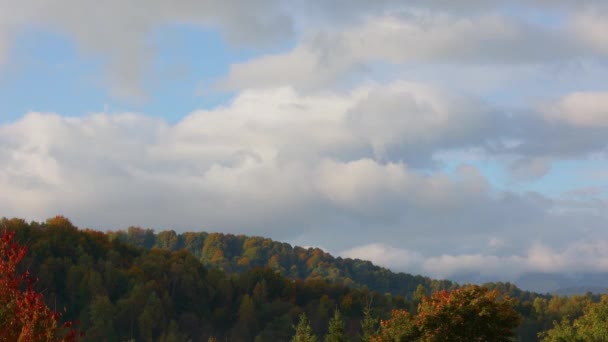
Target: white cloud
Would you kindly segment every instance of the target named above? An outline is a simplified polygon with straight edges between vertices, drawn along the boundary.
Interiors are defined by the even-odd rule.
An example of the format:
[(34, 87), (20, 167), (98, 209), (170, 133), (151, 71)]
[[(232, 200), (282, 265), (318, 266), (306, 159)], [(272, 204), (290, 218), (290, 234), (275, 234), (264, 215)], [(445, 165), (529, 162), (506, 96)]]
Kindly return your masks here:
[[(568, 194), (556, 199), (535, 193), (514, 193), (496, 187), (503, 168), (519, 184), (539, 179), (550, 173), (554, 162), (566, 159), (605, 158), (608, 132), (608, 94), (577, 89), (601, 89), (606, 73), (603, 61), (608, 49), (605, 1), (499, 1), (301, 1), (266, 0), (248, 1), (108, 1), (96, 3), (72, 0), (19, 2), (0, 0), (0, 63), (10, 55), (11, 42), (26, 28), (48, 30), (74, 41), (82, 52), (107, 62), (107, 82), (115, 96), (131, 98), (146, 97), (144, 82), (161, 47), (154, 44), (153, 34), (167, 25), (185, 25), (219, 33), (237, 48), (247, 46), (261, 54), (234, 66), (216, 85), (223, 90), (239, 90), (230, 104), (192, 112), (174, 124), (140, 114), (94, 114), (74, 119), (51, 113), (30, 113), (14, 123), (0, 126), (0, 214), (38, 220), (64, 213), (80, 225), (104, 229), (140, 225), (162, 228), (217, 230), (261, 235), (311, 245), (321, 244), (344, 255), (363, 257), (396, 269), (443, 277), (467, 272), (509, 278), (525, 272), (608, 271), (605, 224), (608, 204), (602, 191)], [(566, 94), (538, 110), (528, 110), (530, 98), (553, 98), (555, 93)]]
[(564, 32), (512, 20), (504, 16), (484, 14), (479, 16), (463, 17), (440, 13), (414, 12), (415, 13), (370, 18), (363, 23), (341, 30), (322, 31), (310, 36), (289, 52), (262, 56), (240, 64), (233, 65), (228, 75), (216, 85), (222, 89), (240, 89), (261, 86), (294, 85), (303, 89), (314, 89), (331, 85), (371, 64), (379, 62), (397, 64), (415, 63), (446, 64), (496, 64), (547, 63), (592, 55), (589, 51), (580, 48), (577, 41)]
[[(483, 151), (487, 136), (509, 132), (508, 127), (498, 132), (484, 118), (484, 106), (476, 109), (475, 102), (453, 96), (424, 85), (396, 83), (363, 87), (348, 93), (303, 94), (287, 88), (244, 91), (229, 105), (211, 110), (194, 112), (175, 124), (137, 114), (98, 114), (77, 118), (67, 118), (55, 114), (31, 113), (15, 123), (0, 126), (0, 188), (0, 206), (4, 210), (1, 214), (40, 220), (56, 214), (68, 215), (79, 225), (104, 229), (125, 227), (134, 224), (160, 228), (221, 230), (261, 235), (308, 244), (321, 242), (330, 250), (346, 249), (366, 243), (400, 244), (415, 255), (423, 251), (438, 260), (438, 265), (420, 270), (438, 272), (453, 259), (440, 259), (441, 255), (474, 255), (485, 245), (493, 252), (510, 253), (515, 239), (531, 235), (535, 239), (549, 239), (548, 245), (568, 241), (585, 229), (596, 226), (596, 220), (580, 225), (581, 210), (566, 211), (570, 208), (595, 208), (591, 202), (555, 202), (537, 194), (514, 194), (493, 188), (479, 168), (463, 164), (449, 173), (439, 169), (422, 168), (407, 161), (414, 156), (432, 159), (438, 151), (469, 149), (475, 145)], [(487, 245), (490, 238), (506, 241), (500, 250)], [(374, 114), (382, 117), (378, 127), (371, 124)], [(466, 264), (472, 268), (477, 257), (470, 257)], [(386, 149), (387, 153), (376, 153), (379, 143)]]
[(564, 96), (552, 105), (545, 106), (543, 110), (546, 119), (552, 121), (561, 121), (575, 126), (588, 127), (608, 127), (608, 92), (575, 92)]
[[(224, 89), (239, 89), (262, 86), (296, 86), (303, 89), (313, 89), (357, 76), (368, 65), (379, 61), (398, 64), (418, 63), (445, 64), (497, 64), (546, 63), (594, 56), (594, 52), (605, 51), (602, 21), (603, 15), (590, 11), (602, 6), (602, 1), (578, 1), (574, 4), (568, 1), (412, 1), (405, 3), (401, 1), (286, 1), (282, 0), (230, 1), (215, 0), (201, 1), (120, 1), (88, 2), (69, 0), (52, 1), (44, 0), (25, 2), (2, 0), (0, 4), (0, 61), (7, 58), (11, 41), (24, 30), (32, 28), (52, 31), (74, 41), (83, 53), (102, 58), (108, 71), (106, 79), (112, 93), (118, 97), (141, 98), (146, 96), (144, 80), (148, 80), (157, 54), (164, 46), (157, 46), (153, 36), (156, 31), (170, 25), (181, 25), (215, 31), (238, 47), (253, 47), (264, 54), (263, 47), (276, 47), (287, 42), (297, 44), (293, 50), (259, 57), (251, 61), (233, 66), (229, 75), (217, 84)], [(549, 18), (558, 17), (557, 24), (549, 25), (540, 20), (515, 19), (505, 8), (523, 13), (529, 10), (540, 11)]]
[[(471, 116), (464, 108), (475, 108), (471, 102), (439, 96), (440, 92), (424, 86), (396, 84), (363, 87), (345, 94), (303, 95), (287, 88), (246, 91), (228, 106), (206, 111), (196, 111), (174, 125), (142, 115), (130, 114), (98, 114), (77, 118), (68, 118), (53, 114), (31, 113), (15, 123), (0, 126), (1, 186), (9, 191), (0, 196), (1, 207), (11, 209), (9, 214), (38, 220), (59, 213), (73, 217), (76, 222), (103, 228), (114, 228), (134, 224), (196, 228), (206, 227), (268, 235), (284, 230), (287, 236), (305, 227), (322, 226), (336, 217), (359, 217), (368, 224), (405, 224), (413, 229), (441, 229), (449, 219), (439, 216), (425, 221), (425, 216), (438, 209), (467, 227), (473, 218), (469, 204), (486, 205), (486, 215), (493, 215), (504, 204), (500, 196), (494, 198), (484, 176), (474, 167), (461, 167), (453, 177), (438, 171), (426, 174), (407, 163), (412, 154), (431, 159), (436, 149), (458, 148), (472, 143), (460, 131), (484, 135), (482, 110)], [(382, 140), (380, 127), (365, 128), (372, 115), (384, 115), (381, 100), (377, 108), (368, 103), (386, 98), (391, 112), (382, 122), (391, 133)], [(388, 150), (394, 145), (400, 148), (399, 153), (378, 154), (373, 151), (380, 142)], [(395, 97), (405, 99), (401, 111)]]
[(402, 164), (393, 164), (381, 165), (370, 159), (362, 159), (346, 163), (340, 163), (327, 159), (320, 164), (317, 177), (319, 190), (334, 202), (348, 207), (352, 206), (357, 210), (365, 210), (379, 204), (379, 200), (392, 194), (397, 196), (406, 192), (412, 177), (409, 173), (406, 166)]
[(398, 270), (403, 270), (415, 268), (417, 266), (423, 261), (422, 254), (404, 249), (395, 248), (385, 244), (374, 243), (357, 247), (341, 252), (340, 255), (347, 258), (355, 258), (372, 261), (376, 264)]
[(396, 82), (386, 87), (372, 88), (363, 100), (350, 110), (347, 120), (348, 124), (356, 134), (370, 140), (375, 153), (379, 157), (385, 157), (392, 147), (397, 147), (405, 145), (420, 147), (422, 145), (458, 145), (469, 139), (476, 139), (478, 134), (491, 126), (491, 118), (488, 113), (489, 109), (480, 103), (464, 97), (458, 97), (430, 86), (414, 83)]
[(576, 34), (581, 40), (602, 55), (608, 54), (608, 24), (606, 20), (608, 17), (608, 9), (604, 7), (593, 6), (577, 13), (570, 18), (569, 26), (570, 30)]
[(513, 280), (526, 273), (550, 273), (575, 274), (608, 272), (608, 254), (605, 249), (608, 245), (608, 240), (600, 240), (591, 242), (579, 241), (572, 242), (560, 249), (555, 249), (543, 244), (537, 243), (528, 246), (522, 254), (506, 255), (500, 255), (479, 253), (475, 254), (445, 254), (434, 256), (426, 256), (418, 252), (402, 248), (397, 248), (389, 245), (374, 243), (360, 246), (341, 252), (340, 256), (370, 260), (380, 265), (399, 271), (427, 274), (437, 278), (448, 278), (465, 274), (478, 274), (479, 279), (508, 280)]

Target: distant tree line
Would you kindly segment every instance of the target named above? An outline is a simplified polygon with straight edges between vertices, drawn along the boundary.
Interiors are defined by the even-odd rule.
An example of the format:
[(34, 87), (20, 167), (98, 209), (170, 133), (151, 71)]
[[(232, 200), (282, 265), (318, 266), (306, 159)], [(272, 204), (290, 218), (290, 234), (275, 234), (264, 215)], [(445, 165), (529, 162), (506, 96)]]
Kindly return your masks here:
[(436, 291), (456, 288), (457, 284), (447, 280), (435, 280), (428, 277), (403, 273), (395, 273), (364, 260), (335, 257), (318, 248), (303, 248), (261, 237), (254, 237), (219, 233), (189, 232), (179, 234), (172, 230), (164, 231), (155, 234), (153, 230), (136, 227), (130, 227), (125, 230), (106, 232), (110, 239), (114, 239), (148, 249), (155, 247), (172, 251), (187, 250), (199, 259), (205, 266), (222, 270), (228, 273), (238, 273), (247, 271), (255, 267), (269, 268), (279, 272), (286, 277), (305, 280), (323, 280), (352, 287), (362, 288), (366, 287), (373, 291), (398, 295), (411, 299), (414, 291), (420, 284), (428, 291)]

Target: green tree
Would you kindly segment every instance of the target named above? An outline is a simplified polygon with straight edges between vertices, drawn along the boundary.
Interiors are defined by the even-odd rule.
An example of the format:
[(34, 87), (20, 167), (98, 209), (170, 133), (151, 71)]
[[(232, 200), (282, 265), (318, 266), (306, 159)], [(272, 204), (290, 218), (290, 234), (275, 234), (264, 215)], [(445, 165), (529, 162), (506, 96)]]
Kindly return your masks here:
[(578, 331), (573, 325), (571, 321), (567, 318), (563, 318), (561, 322), (554, 321), (554, 327), (547, 331), (539, 333), (539, 337), (542, 342), (584, 342), (587, 340), (581, 339), (578, 335)]
[(292, 342), (317, 342), (317, 337), (313, 334), (307, 317), (305, 313), (302, 313), (299, 318), (299, 322), (297, 326), (294, 326), (295, 334), (292, 339)]
[(346, 329), (345, 324), (341, 316), (341, 313), (337, 307), (334, 312), (334, 317), (330, 320), (329, 325), (328, 334), (325, 338), (325, 342), (347, 342)]
[(379, 334), (371, 338), (370, 341), (377, 342), (402, 342), (419, 341), (420, 335), (416, 320), (409, 312), (402, 310), (393, 310), (392, 314), (390, 319), (381, 321)]
[(427, 295), (427, 291), (425, 287), (421, 284), (418, 284), (413, 294), (413, 299), (418, 303), (420, 303)]
[(170, 230), (168, 231), (163, 231), (157, 234), (156, 237), (156, 246), (162, 248), (167, 249), (172, 251), (177, 250), (178, 242), (178, 237), (175, 231), (174, 230)]
[(86, 337), (87, 340), (104, 341), (115, 341), (113, 321), (114, 315), (114, 309), (113, 305), (107, 296), (99, 296), (91, 301), (89, 309), (91, 324), (91, 326), (87, 332)]
[(564, 342), (568, 341), (577, 342), (582, 341), (597, 342), (608, 341), (608, 295), (604, 295), (599, 303), (590, 304), (585, 311), (584, 315), (577, 319), (572, 324), (568, 319), (564, 319), (559, 323), (555, 322), (553, 328), (539, 335), (543, 342)]
[(363, 311), (364, 316), (361, 322), (361, 326), (362, 330), (361, 341), (366, 342), (370, 341), (372, 337), (376, 334), (377, 330), (377, 326), (379, 319), (372, 316), (371, 307), (371, 303), (370, 301)]
[(159, 325), (165, 322), (163, 315), (162, 303), (154, 291), (149, 296), (146, 304), (138, 318), (140, 334), (145, 341), (153, 341), (163, 327)]
[(254, 302), (249, 295), (244, 295), (241, 301), (238, 312), (238, 320), (233, 330), (234, 338), (237, 340), (252, 340), (251, 332), (256, 330), (256, 317), (255, 306)]

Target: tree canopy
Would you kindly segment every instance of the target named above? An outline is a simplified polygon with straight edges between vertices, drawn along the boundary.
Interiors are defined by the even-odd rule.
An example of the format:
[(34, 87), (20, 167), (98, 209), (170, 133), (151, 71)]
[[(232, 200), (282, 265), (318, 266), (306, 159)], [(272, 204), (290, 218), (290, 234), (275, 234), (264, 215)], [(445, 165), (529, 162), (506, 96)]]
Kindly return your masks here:
[(416, 317), (403, 310), (394, 310), (389, 320), (382, 321), (379, 334), (371, 340), (377, 342), (406, 341), (511, 341), (521, 316), (514, 310), (514, 302), (508, 298), (500, 298), (499, 293), (476, 285), (470, 285), (451, 291), (441, 291), (433, 293), (430, 297), (424, 297), (418, 308)]
[[(395, 274), (364, 261), (336, 258), (316, 249), (305, 249), (260, 238), (208, 233), (155, 233), (151, 230), (133, 227), (121, 232), (103, 232), (76, 228), (66, 217), (55, 217), (43, 222), (28, 222), (18, 219), (1, 219), (0, 226), (7, 228), (3, 240), (0, 302), (0, 329), (11, 342), (26, 331), (50, 331), (60, 338), (70, 333), (64, 322), (79, 321), (79, 329), (85, 332), (82, 341), (206, 341), (210, 340), (263, 341), (291, 341), (295, 333), (293, 326), (304, 312), (312, 336), (340, 341), (343, 331), (349, 341), (449, 340), (466, 340), (474, 335), (505, 340), (514, 335), (521, 341), (537, 341), (539, 332), (553, 328), (553, 321), (562, 322), (543, 337), (549, 338), (569, 329), (577, 336), (590, 337), (586, 332), (601, 315), (600, 297), (591, 294), (569, 297), (542, 295), (524, 291), (509, 283), (492, 283), (471, 287), (404, 274)], [(23, 313), (13, 310), (20, 302), (34, 310), (40, 323)], [(48, 308), (60, 308), (61, 315)], [(396, 289), (381, 292), (373, 289)]]
[(553, 328), (545, 332), (540, 334), (540, 336), (543, 342), (563, 342), (567, 341), (576, 342), (593, 342), (608, 341), (608, 295), (603, 295), (599, 303), (591, 303), (585, 309), (584, 315), (576, 319), (572, 322), (566, 317), (560, 322), (555, 322)]

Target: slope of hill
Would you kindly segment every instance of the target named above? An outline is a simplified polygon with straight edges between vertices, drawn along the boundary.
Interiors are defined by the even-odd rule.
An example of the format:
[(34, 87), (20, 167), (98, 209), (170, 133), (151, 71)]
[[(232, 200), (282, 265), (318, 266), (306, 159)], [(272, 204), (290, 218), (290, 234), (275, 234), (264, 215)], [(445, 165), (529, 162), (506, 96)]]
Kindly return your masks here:
[(139, 247), (150, 248), (155, 247), (175, 251), (186, 249), (199, 258), (204, 265), (228, 272), (244, 272), (254, 267), (267, 267), (280, 272), (284, 276), (305, 280), (322, 280), (357, 288), (367, 287), (371, 290), (386, 293), (399, 294), (411, 300), (417, 287), (421, 284), (428, 292), (457, 287), (457, 283), (447, 280), (435, 280), (428, 277), (403, 273), (396, 273), (367, 261), (355, 259), (336, 257), (317, 248), (304, 248), (272, 240), (267, 238), (217, 233), (193, 232), (178, 234), (174, 230), (165, 231), (155, 234), (153, 230), (131, 227), (124, 231), (107, 232), (110, 238), (129, 243)]
[[(293, 333), (292, 326), (302, 311), (308, 314), (315, 335), (324, 336), (333, 309), (339, 307), (343, 314), (348, 335), (355, 340), (360, 331), (363, 310), (371, 303), (374, 317), (387, 319), (392, 309), (405, 309), (414, 313), (421, 297), (430, 294), (425, 288), (454, 287), (455, 283), (405, 274), (396, 274), (365, 261), (336, 258), (317, 249), (304, 249), (262, 238), (221, 234), (161, 232), (155, 235), (153, 231), (133, 228), (123, 232), (103, 232), (77, 229), (64, 217), (56, 217), (41, 223), (12, 219), (0, 219), (0, 227), (17, 233), (17, 239), (28, 246), (29, 254), (24, 264), (32, 274), (40, 279), (36, 286), (44, 295), (50, 308), (67, 308), (66, 320), (79, 320), (87, 335), (84, 340), (122, 340), (205, 341), (212, 336), (225, 340), (244, 341), (288, 341)], [(539, 332), (550, 328), (553, 321), (561, 321), (563, 317), (578, 318), (589, 303), (598, 301), (600, 297), (591, 295), (568, 297), (550, 296), (524, 291), (509, 283), (491, 283), (483, 285), (513, 299), (514, 308), (523, 316), (517, 331), (519, 341), (536, 341)], [(368, 291), (366, 280), (382, 292)], [(256, 269), (256, 264), (269, 267)], [(185, 249), (193, 250), (197, 256)]]
[(228, 341), (289, 341), (293, 334), (292, 326), (303, 311), (308, 316), (314, 333), (321, 336), (327, 333), (327, 322), (338, 305), (345, 320), (347, 335), (353, 340), (359, 333), (363, 309), (372, 300), (375, 316), (387, 318), (392, 309), (412, 309), (413, 303), (402, 299), (322, 281), (300, 281), (287, 278), (270, 269), (254, 268), (240, 274), (228, 274), (219, 270), (209, 269), (187, 250), (173, 251), (139, 248), (122, 242), (98, 231), (77, 229), (65, 218), (57, 217), (42, 223), (28, 223), (18, 219), (0, 219), (0, 229), (16, 232), (16, 242), (27, 245), (29, 252), (23, 264), (39, 281), (35, 286), (44, 296), (48, 306), (54, 309), (67, 309), (63, 319), (80, 321), (79, 327), (86, 334), (82, 341), (207, 341), (212, 337)]

